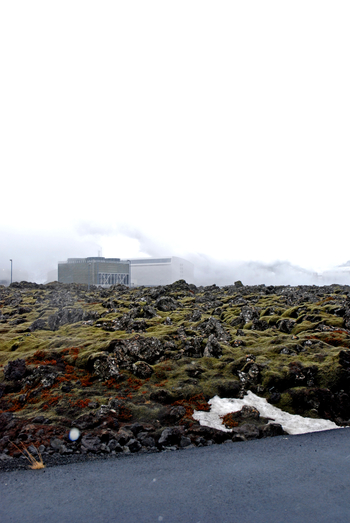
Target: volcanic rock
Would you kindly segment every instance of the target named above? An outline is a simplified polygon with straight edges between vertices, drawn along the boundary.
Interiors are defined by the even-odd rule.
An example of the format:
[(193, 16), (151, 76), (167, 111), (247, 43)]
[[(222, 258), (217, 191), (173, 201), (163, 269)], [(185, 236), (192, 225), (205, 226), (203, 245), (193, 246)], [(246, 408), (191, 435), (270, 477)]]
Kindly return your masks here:
[(25, 375), (26, 373), (26, 363), (24, 359), (15, 359), (17, 360), (10, 361), (4, 368), (4, 375), (6, 380), (13, 381), (18, 381), (22, 379)]
[(138, 336), (127, 340), (121, 339), (113, 340), (109, 346), (109, 351), (113, 352), (113, 353), (121, 368), (125, 368), (132, 369), (132, 364), (138, 361), (143, 361), (151, 365), (157, 363), (164, 354), (164, 347), (160, 340), (154, 337), (144, 337)]

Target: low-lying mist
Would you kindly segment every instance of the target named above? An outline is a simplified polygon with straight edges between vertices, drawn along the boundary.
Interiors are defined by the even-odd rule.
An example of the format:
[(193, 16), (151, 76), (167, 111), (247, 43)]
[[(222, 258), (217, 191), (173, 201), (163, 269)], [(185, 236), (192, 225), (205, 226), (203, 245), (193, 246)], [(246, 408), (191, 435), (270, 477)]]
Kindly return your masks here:
[[(170, 240), (163, 242), (135, 229), (125, 227), (113, 229), (104, 237), (105, 230), (84, 225), (71, 234), (22, 234), (18, 232), (1, 232), (2, 246), (0, 253), (0, 284), (9, 284), (11, 275), (11, 258), (13, 262), (13, 281), (30, 281), (41, 283), (57, 280), (57, 263), (72, 257), (84, 257), (101, 255), (107, 257), (129, 258), (182, 256), (194, 265), (194, 277), (192, 283), (198, 286), (215, 284), (219, 286), (229, 285), (240, 279), (244, 285), (309, 285), (350, 284), (350, 266), (336, 267), (326, 272), (320, 273), (295, 265), (288, 261), (276, 260), (272, 264), (257, 260), (221, 260), (207, 254), (186, 252), (178, 248), (171, 248)], [(110, 247), (102, 250), (104, 238), (108, 238)], [(131, 247), (134, 251), (130, 252)]]
[(229, 285), (240, 279), (244, 285), (256, 285), (260, 284), (271, 285), (328, 285), (334, 283), (343, 284), (350, 284), (350, 266), (349, 272), (341, 271), (335, 268), (333, 271), (319, 273), (294, 265), (287, 261), (276, 261), (272, 263), (265, 263), (258, 261), (221, 261), (198, 255), (189, 255), (188, 260), (192, 262), (195, 268), (194, 273), (196, 285), (208, 285), (215, 284), (219, 286)]

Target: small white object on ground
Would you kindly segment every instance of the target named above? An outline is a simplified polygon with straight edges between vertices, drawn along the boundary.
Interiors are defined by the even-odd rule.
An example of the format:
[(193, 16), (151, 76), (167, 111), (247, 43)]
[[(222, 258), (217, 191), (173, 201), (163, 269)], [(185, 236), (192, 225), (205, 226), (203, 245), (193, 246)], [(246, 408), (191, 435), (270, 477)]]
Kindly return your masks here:
[(79, 438), (80, 434), (80, 433), (79, 429), (75, 428), (72, 428), (69, 433), (69, 438), (71, 441), (75, 441)]

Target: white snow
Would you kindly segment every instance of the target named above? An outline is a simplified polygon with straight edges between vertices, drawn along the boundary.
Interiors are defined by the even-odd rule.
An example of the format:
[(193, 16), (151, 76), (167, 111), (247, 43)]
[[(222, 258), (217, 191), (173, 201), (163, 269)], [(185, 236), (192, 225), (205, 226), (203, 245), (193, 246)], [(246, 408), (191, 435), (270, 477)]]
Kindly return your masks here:
[(260, 398), (249, 390), (243, 399), (225, 398), (220, 398), (216, 396), (207, 402), (212, 406), (209, 412), (199, 411), (194, 411), (193, 418), (201, 423), (201, 425), (207, 426), (224, 431), (232, 431), (232, 429), (227, 429), (222, 423), (220, 416), (240, 410), (245, 405), (254, 406), (260, 413), (262, 417), (272, 418), (270, 422), (280, 423), (287, 434), (301, 434), (311, 432), (315, 432), (332, 429), (341, 428), (329, 420), (308, 418), (297, 415), (293, 415), (283, 411), (267, 402), (266, 398)]

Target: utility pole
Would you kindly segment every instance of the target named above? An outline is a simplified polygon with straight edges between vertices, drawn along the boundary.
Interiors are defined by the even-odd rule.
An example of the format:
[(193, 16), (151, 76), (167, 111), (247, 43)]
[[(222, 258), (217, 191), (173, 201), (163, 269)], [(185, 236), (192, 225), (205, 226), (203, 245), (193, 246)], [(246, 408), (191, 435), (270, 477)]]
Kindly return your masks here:
[(13, 272), (12, 271), (13, 261), (14, 260), (10, 259), (11, 265), (11, 285), (12, 283), (12, 276)]

